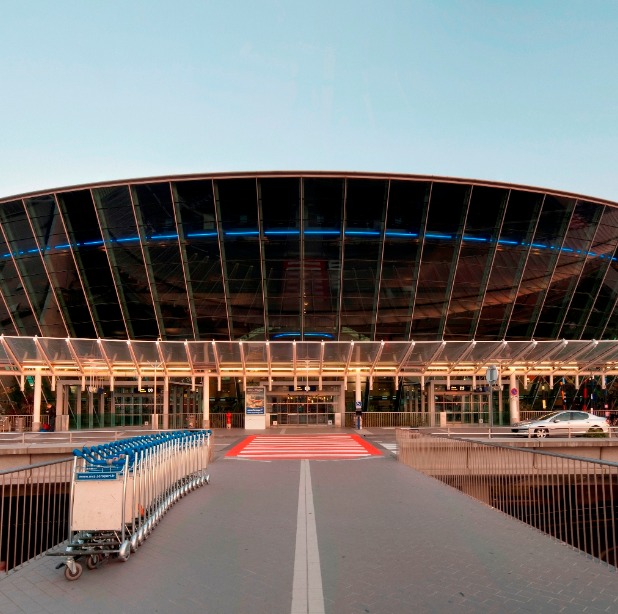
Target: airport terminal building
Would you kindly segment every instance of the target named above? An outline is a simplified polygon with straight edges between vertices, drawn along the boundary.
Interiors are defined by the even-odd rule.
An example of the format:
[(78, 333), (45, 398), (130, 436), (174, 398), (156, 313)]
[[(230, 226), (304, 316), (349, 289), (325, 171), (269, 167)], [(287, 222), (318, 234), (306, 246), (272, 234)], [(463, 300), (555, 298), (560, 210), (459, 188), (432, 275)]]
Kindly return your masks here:
[[(159, 177), (69, 187), (0, 199), (0, 366), (4, 391), (17, 382), (22, 392), (32, 388), (33, 429), (41, 422), (40, 403), (51, 396), (66, 424), (75, 427), (156, 422), (163, 427), (180, 425), (179, 417), (208, 423), (230, 411), (248, 428), (303, 424), (343, 425), (356, 407), (367, 413), (407, 413), (432, 424), (487, 421), (490, 406), (496, 423), (507, 423), (519, 417), (520, 402), (534, 391), (535, 403), (604, 410), (618, 367), (618, 203), (525, 186), (430, 176), (313, 172), (266, 172)], [(495, 399), (485, 377), (492, 364), (500, 373)]]

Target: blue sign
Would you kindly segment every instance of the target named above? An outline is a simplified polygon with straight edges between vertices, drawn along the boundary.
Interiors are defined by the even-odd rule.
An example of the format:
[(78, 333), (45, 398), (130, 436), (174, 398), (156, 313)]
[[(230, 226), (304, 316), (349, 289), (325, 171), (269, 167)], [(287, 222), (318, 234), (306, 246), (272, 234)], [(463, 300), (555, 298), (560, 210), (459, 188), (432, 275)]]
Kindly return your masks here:
[(78, 481), (106, 480), (114, 480), (118, 477), (116, 472), (104, 473), (99, 473), (93, 472), (91, 473), (77, 473), (76, 476)]

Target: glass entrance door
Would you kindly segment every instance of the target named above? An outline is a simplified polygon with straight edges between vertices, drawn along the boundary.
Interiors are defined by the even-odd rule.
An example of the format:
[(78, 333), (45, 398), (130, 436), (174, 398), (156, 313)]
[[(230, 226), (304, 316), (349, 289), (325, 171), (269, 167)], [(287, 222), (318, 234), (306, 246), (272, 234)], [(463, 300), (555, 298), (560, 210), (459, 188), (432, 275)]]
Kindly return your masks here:
[(488, 392), (463, 392), (441, 391), (434, 391), (433, 400), (436, 415), (445, 414), (447, 424), (488, 424), (489, 396)]
[(309, 426), (314, 425), (329, 425), (334, 423), (335, 401), (335, 395), (303, 394), (295, 393), (287, 395), (267, 395), (267, 410), (270, 414), (270, 424), (287, 425)]

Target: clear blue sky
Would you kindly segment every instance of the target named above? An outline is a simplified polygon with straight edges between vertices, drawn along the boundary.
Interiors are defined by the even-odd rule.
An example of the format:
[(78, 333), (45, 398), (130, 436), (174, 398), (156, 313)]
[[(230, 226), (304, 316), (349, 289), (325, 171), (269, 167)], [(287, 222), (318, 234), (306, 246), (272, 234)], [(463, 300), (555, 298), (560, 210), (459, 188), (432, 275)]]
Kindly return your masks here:
[(618, 200), (618, 3), (614, 0), (479, 0), (331, 1), (82, 0), (3, 0), (0, 13), (0, 197), (27, 191), (112, 179), (209, 171), (301, 170), (376, 171), (443, 175), (513, 182), (558, 189)]

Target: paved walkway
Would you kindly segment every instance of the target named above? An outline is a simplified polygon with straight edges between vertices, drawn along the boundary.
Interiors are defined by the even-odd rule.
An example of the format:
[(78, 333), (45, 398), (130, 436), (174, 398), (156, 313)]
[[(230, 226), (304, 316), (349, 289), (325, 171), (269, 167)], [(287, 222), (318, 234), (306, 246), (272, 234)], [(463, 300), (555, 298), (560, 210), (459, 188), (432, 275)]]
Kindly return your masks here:
[(179, 501), (127, 563), (112, 561), (95, 571), (85, 570), (78, 582), (66, 582), (62, 570), (54, 569), (59, 559), (45, 556), (0, 581), (0, 613), (158, 613), (284, 614), (300, 612), (355, 614), (446, 612), (618, 612), (618, 576), (615, 571), (462, 494), (397, 462), (387, 447), (393, 448), (394, 431), (373, 430), (362, 433), (375, 445), (385, 445), (383, 457), (333, 461), (253, 461), (223, 458), (224, 451), (243, 437), (236, 431), (217, 438), (217, 460), (210, 465), (211, 483)]

